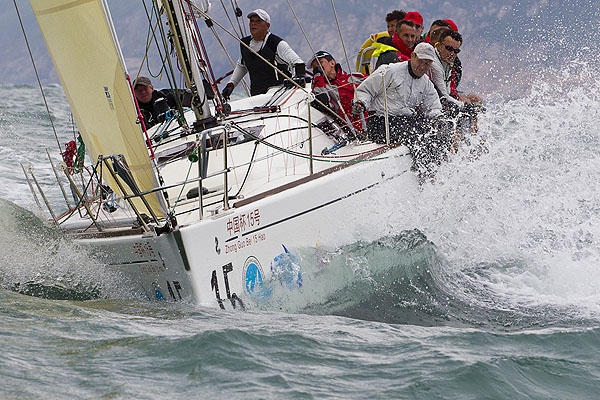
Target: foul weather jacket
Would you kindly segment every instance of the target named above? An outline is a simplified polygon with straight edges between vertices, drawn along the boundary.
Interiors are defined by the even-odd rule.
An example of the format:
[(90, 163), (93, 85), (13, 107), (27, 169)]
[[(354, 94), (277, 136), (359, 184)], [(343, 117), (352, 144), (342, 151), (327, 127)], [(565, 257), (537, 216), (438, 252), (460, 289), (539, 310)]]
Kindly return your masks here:
[(438, 50), (435, 49), (436, 56), (429, 71), (429, 75), (440, 97), (457, 106), (461, 109), (464, 107), (464, 103), (452, 96), (452, 88), (456, 93), (456, 78), (453, 86), (453, 65), (442, 60)]
[(383, 65), (360, 84), (356, 90), (356, 96), (369, 110), (377, 115), (385, 115), (385, 106), (382, 81), (382, 76), (385, 82), (388, 114), (396, 116), (407, 116), (414, 115), (419, 111), (430, 117), (436, 117), (442, 114), (442, 107), (437, 93), (432, 83), (427, 76), (417, 77), (413, 74), (409, 62), (405, 62)]
[(351, 119), (354, 128), (360, 131), (362, 128), (360, 116), (353, 117), (352, 112), (352, 101), (354, 97), (355, 88), (365, 79), (365, 75), (358, 73), (349, 74), (343, 71), (340, 65), (336, 63), (335, 67), (337, 74), (336, 79), (328, 81), (323, 75), (316, 75), (313, 81), (313, 92), (318, 99), (329, 105), (330, 109), (334, 111), (343, 121), (347, 122), (347, 118)]

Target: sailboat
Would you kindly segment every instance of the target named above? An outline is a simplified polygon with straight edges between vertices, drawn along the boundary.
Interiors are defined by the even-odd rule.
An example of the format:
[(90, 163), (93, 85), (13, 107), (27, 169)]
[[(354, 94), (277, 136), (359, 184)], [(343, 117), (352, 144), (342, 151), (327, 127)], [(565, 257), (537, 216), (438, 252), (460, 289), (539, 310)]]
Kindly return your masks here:
[[(266, 93), (229, 102), (230, 110), (217, 97), (210, 102), (202, 82), (209, 76), (201, 47), (196, 18), (207, 13), (189, 0), (162, 0), (163, 16), (168, 21), (185, 83), (197, 99), (191, 107), (144, 132), (131, 83), (106, 0), (30, 0), (31, 4), (92, 164), (84, 175), (63, 162), (55, 167), (65, 173), (61, 180), (70, 211), (58, 216), (49, 206), (54, 224), (67, 236), (83, 246), (120, 275), (133, 291), (150, 300), (188, 301), (207, 306), (226, 308), (244, 307), (244, 299), (259, 294), (267, 282), (281, 278), (281, 268), (288, 268), (294, 249), (338, 245), (353, 239), (360, 216), (353, 212), (357, 204), (367, 203), (374, 190), (388, 181), (398, 181), (399, 187), (416, 188), (419, 182), (411, 170), (412, 161), (406, 146), (378, 144), (348, 135), (332, 119), (311, 106), (310, 84), (274, 86)], [(398, 201), (414, 192), (394, 193)]]

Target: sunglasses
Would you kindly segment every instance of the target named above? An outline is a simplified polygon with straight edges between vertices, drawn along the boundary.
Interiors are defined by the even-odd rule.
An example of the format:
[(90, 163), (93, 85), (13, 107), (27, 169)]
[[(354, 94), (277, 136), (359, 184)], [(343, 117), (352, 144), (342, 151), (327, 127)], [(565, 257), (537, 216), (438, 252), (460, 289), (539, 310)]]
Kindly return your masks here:
[(459, 54), (461, 50), (448, 45), (445, 45), (446, 50), (450, 52), (454, 52), (455, 54)]

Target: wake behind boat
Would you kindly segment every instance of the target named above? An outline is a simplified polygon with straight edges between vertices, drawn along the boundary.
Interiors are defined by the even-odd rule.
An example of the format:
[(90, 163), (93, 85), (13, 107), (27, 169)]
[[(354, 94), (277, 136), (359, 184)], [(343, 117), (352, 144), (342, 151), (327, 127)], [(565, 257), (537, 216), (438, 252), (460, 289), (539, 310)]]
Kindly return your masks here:
[[(399, 203), (403, 196), (413, 196), (419, 183), (411, 169), (413, 162), (406, 146), (375, 143), (340, 126), (336, 120), (313, 107), (315, 100), (304, 80), (299, 82), (286, 75), (287, 84), (272, 87), (265, 93), (227, 103), (219, 96), (209, 96), (204, 87), (217, 88), (204, 51), (196, 17), (207, 19), (208, 7), (200, 8), (189, 1), (164, 1), (164, 18), (168, 21), (185, 84), (192, 96), (191, 109), (165, 109), (158, 124), (146, 130), (110, 16), (106, 1), (30, 0), (92, 163), (81, 167), (83, 146), (70, 145), (59, 166), (67, 179), (57, 177), (70, 211), (58, 216), (47, 202), (54, 224), (75, 241), (84, 244), (113, 269), (118, 270), (131, 287), (150, 300), (188, 300), (208, 306), (243, 307), (245, 297), (260, 292), (263, 284), (272, 280), (301, 285), (301, 274), (294, 270), (292, 250), (300, 247), (337, 246), (355, 239), (357, 223), (351, 210), (368, 201), (373, 189), (392, 179), (407, 190), (393, 194)], [(33, 190), (46, 198), (32, 171), (25, 171)]]

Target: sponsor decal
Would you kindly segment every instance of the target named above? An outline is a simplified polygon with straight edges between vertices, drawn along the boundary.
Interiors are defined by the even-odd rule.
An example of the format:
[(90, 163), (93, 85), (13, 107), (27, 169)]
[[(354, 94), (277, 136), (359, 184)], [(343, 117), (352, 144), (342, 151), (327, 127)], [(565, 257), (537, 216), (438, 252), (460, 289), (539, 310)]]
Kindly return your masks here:
[(301, 265), (301, 260), (293, 254), (282, 244), (283, 252), (274, 258), (271, 263), (272, 281), (279, 281), (280, 284), (290, 289), (294, 289), (301, 288), (303, 283)]
[(166, 300), (160, 289), (160, 287), (157, 282), (153, 282), (152, 284), (154, 291), (155, 299), (158, 301), (164, 301)]
[(244, 265), (242, 278), (246, 292), (251, 294), (263, 287), (262, 286), (263, 284), (264, 273), (261, 265), (257, 258), (253, 256), (251, 256), (246, 259)]

